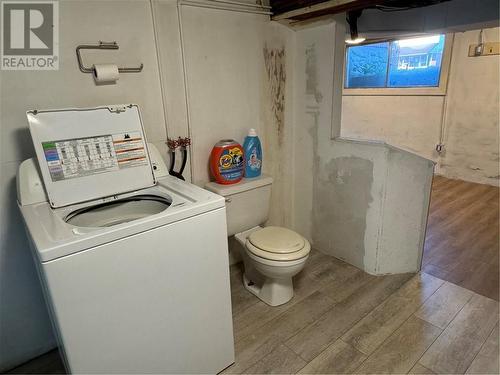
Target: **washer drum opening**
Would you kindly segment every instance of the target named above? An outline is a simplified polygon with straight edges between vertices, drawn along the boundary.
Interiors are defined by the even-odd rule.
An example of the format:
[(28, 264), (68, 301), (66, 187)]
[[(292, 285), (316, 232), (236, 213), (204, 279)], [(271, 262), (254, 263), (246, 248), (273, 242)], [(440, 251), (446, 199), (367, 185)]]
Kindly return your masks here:
[(134, 196), (79, 209), (72, 212), (66, 216), (65, 221), (69, 224), (80, 227), (108, 227), (128, 222), (146, 217), (152, 215), (157, 214), (167, 209), (171, 203), (171, 199), (159, 196), (151, 195), (137, 195)]

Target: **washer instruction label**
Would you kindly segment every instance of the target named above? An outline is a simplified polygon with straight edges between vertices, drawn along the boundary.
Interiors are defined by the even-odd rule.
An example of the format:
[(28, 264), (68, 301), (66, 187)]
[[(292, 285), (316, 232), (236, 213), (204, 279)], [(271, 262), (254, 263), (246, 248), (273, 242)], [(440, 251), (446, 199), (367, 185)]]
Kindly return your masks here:
[(112, 136), (114, 149), (119, 169), (140, 166), (148, 165), (143, 140), (139, 132), (134, 132), (130, 133), (126, 133), (116, 134)]
[(53, 181), (57, 181), (108, 172), (117, 171), (121, 169), (147, 165), (148, 164), (143, 141), (140, 132), (132, 132), (130, 133), (122, 133), (111, 135), (107, 135), (66, 140), (43, 142), (42, 145), (50, 174)]

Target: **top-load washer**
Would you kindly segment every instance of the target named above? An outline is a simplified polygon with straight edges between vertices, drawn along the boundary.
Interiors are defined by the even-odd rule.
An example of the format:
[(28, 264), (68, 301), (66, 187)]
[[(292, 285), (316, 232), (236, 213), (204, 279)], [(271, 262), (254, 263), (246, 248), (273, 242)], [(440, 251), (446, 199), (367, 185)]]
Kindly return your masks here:
[(27, 114), (37, 158), (24, 161), (18, 170), (18, 203), (25, 223), (57, 337), (67, 370), (73, 373), (216, 373), (230, 365), (234, 359), (226, 229), (225, 203), (223, 198), (169, 175), (157, 149), (146, 143), (139, 111), (135, 104), (82, 109), (31, 111)]

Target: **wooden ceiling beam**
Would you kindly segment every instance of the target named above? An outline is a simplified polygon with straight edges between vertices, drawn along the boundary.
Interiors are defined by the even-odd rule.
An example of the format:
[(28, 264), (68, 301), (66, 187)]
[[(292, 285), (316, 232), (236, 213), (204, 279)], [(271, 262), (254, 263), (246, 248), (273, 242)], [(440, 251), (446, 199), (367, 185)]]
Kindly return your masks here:
[[(300, 21), (323, 16), (346, 12), (347, 11), (363, 9), (372, 6), (376, 4), (380, 4), (381, 0), (331, 0), (319, 2), (314, 0), (309, 1), (305, 0), (295, 0), (287, 1), (287, 8), (289, 9), (296, 5), (299, 8), (288, 10), (289, 11), (280, 12), (280, 4), (279, 0), (277, 2), (271, 1), (271, 5), (274, 13), (272, 19), (277, 21), (286, 19)], [(304, 4), (313, 4), (309, 5), (304, 6)]]

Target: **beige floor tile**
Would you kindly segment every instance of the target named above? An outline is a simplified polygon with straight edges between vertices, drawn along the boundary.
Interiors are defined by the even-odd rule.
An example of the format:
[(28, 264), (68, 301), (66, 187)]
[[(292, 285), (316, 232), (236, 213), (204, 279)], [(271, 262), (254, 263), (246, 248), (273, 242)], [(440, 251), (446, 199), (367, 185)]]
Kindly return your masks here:
[(413, 367), (408, 373), (409, 374), (414, 374), (431, 375), (435, 374), (435, 373), (419, 363), (416, 363)]
[(334, 302), (338, 301), (363, 280), (368, 280), (371, 276), (343, 262), (321, 255), (314, 256), (316, 261), (309, 265), (308, 271), (300, 274), (294, 280), (294, 296), (291, 301), (283, 305), (275, 307), (270, 306), (260, 301), (257, 303), (243, 309), (239, 309), (237, 314), (233, 313), (234, 337), (237, 342), (287, 310), (292, 306), (301, 301), (319, 289)]
[(309, 361), (318, 355), (358, 321), (371, 311), (388, 297), (413, 275), (395, 275), (393, 276), (386, 276), (377, 278), (373, 281), (369, 281), (361, 286), (353, 293), (345, 299), (337, 304), (330, 310), (313, 323), (285, 342), (285, 344), (304, 359)]
[(231, 292), (232, 310), (233, 316), (237, 316), (240, 312), (245, 310), (255, 304), (259, 302), (259, 299), (255, 296), (247, 291), (244, 287), (242, 281), (242, 273), (241, 269), (237, 266), (231, 268), (230, 276), (231, 286)]
[(356, 371), (356, 373), (365, 374), (404, 374), (411, 370), (415, 364), (437, 337), (441, 334), (442, 330), (414, 316), (412, 316), (399, 328), (376, 350), (370, 356)]
[(443, 281), (425, 273), (420, 273), (410, 280), (406, 284), (383, 303), (372, 311), (352, 328), (343, 335), (343, 340), (349, 343), (357, 349), (365, 354), (369, 355), (424, 303), (426, 299), (432, 295), (443, 283)]
[(472, 362), (491, 332), (498, 320), (499, 305), (498, 302), (476, 294), (472, 298), (457, 315), (447, 328), (443, 332), (419, 361), (424, 366), (437, 373), (447, 373), (451, 374), (464, 373)]
[(445, 282), (422, 306), (415, 314), (418, 317), (442, 329), (446, 328), (446, 327), (467, 302), (471, 299), (474, 293), (457, 285), (447, 282)]
[(486, 341), (483, 345), (480, 351), (471, 364), (465, 373), (472, 374), (500, 374), (499, 355), (499, 324), (497, 323)]
[(324, 351), (305, 366), (299, 373), (304, 374), (346, 374), (351, 373), (367, 358), (364, 354), (358, 351), (350, 345), (338, 339)]
[(303, 360), (287, 347), (282, 344), (280, 344), (277, 348), (255, 364), (243, 372), (246, 374), (291, 374), (295, 373), (305, 366), (306, 362)]
[(230, 371), (232, 373), (240, 373), (257, 362), (273, 350), (286, 339), (290, 337), (315, 320), (333, 305), (333, 301), (326, 296), (319, 292), (315, 292), (300, 302), (294, 305), (281, 315), (275, 318), (258, 329), (235, 344), (236, 362)]

